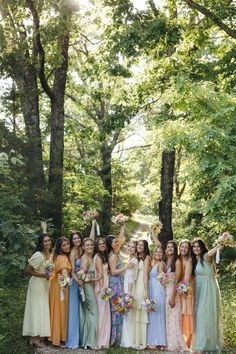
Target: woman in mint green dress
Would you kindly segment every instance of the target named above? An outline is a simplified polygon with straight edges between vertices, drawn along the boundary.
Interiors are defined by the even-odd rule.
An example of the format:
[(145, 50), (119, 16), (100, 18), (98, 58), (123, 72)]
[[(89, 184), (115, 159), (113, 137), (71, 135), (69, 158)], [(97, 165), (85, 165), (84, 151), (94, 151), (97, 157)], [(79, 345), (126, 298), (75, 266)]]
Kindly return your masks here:
[(82, 246), (84, 253), (81, 258), (81, 268), (88, 271), (88, 275), (84, 281), (83, 290), (84, 288), (85, 300), (81, 303), (80, 320), (80, 324), (81, 346), (86, 349), (88, 348), (95, 349), (97, 345), (97, 337), (98, 315), (98, 309), (95, 294), (95, 288), (94, 283), (101, 278), (95, 279), (95, 270), (93, 258), (94, 246), (94, 241), (90, 238), (84, 238)]
[(192, 243), (192, 253), (193, 267), (195, 275), (195, 337), (193, 347), (195, 353), (211, 352), (220, 353), (223, 343), (221, 320), (221, 306), (220, 289), (215, 274), (213, 257), (215, 256), (218, 247), (216, 247), (209, 251), (208, 250), (203, 240), (199, 239), (195, 239)]

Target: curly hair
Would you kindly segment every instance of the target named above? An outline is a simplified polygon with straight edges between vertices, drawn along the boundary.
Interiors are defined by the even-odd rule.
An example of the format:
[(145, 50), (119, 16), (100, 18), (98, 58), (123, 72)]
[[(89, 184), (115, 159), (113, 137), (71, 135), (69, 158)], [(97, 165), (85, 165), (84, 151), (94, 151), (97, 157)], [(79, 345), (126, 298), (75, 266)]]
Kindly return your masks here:
[(55, 260), (58, 255), (64, 255), (68, 256), (68, 255), (62, 252), (61, 247), (62, 243), (65, 241), (69, 243), (69, 240), (68, 239), (64, 237), (61, 237), (56, 240), (54, 249), (53, 254), (53, 260)]
[(39, 235), (37, 240), (36, 243), (35, 251), (34, 252), (40, 251), (38, 252), (43, 252), (44, 248), (43, 244), (44, 240), (45, 237), (49, 237), (50, 239), (50, 236), (46, 233), (42, 233), (44, 234)]

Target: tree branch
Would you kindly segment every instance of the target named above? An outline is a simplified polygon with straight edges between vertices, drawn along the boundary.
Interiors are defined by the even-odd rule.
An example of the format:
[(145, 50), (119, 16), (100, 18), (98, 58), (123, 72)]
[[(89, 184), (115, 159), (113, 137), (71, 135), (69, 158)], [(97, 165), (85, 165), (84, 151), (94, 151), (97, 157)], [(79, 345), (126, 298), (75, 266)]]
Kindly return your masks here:
[(227, 26), (224, 22), (222, 22), (220, 18), (216, 16), (216, 15), (206, 8), (201, 5), (196, 3), (195, 1), (189, 0), (182, 0), (192, 8), (200, 12), (204, 15), (209, 18), (221, 29), (231, 37), (235, 39), (236, 39), (236, 31)]
[(30, 10), (33, 17), (34, 35), (34, 44), (37, 55), (38, 55), (39, 63), (38, 75), (42, 86), (45, 92), (49, 97), (51, 100), (54, 99), (54, 95), (52, 90), (49, 85), (45, 74), (45, 54), (44, 49), (41, 42), (40, 31), (40, 23), (38, 14), (34, 4), (33, 0), (26, 0), (26, 3)]
[(123, 151), (134, 149), (143, 148), (147, 148), (152, 146), (152, 144), (146, 144), (148, 145), (143, 145), (135, 146), (127, 148), (122, 149), (117, 151), (112, 152), (114, 153), (119, 153)]

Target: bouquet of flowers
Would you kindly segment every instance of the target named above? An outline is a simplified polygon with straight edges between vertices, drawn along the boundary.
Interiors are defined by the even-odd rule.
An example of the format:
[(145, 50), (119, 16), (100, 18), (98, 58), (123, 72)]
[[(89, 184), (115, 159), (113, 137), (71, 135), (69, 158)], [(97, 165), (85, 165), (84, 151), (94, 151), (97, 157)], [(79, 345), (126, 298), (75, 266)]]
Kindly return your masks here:
[(111, 288), (103, 287), (101, 290), (99, 296), (100, 294), (101, 299), (105, 300), (105, 301), (109, 300), (112, 296), (112, 290)]
[(155, 221), (154, 219), (154, 223), (151, 225), (151, 229), (152, 229), (154, 233), (160, 233), (160, 231), (163, 227), (163, 225), (157, 218)]
[(116, 311), (121, 313), (124, 314), (125, 312), (124, 296), (120, 296), (118, 295), (113, 298), (112, 299), (112, 304)]
[(88, 276), (88, 270), (86, 269), (79, 269), (76, 273), (78, 280), (82, 280), (82, 281), (86, 280), (86, 279)]
[(156, 301), (153, 299), (147, 299), (143, 301), (142, 300), (141, 307), (142, 305), (142, 310), (144, 311), (151, 312), (156, 310)]
[(58, 274), (57, 278), (57, 282), (59, 285), (61, 289), (60, 296), (60, 300), (63, 301), (64, 299), (64, 291), (67, 286), (71, 285), (71, 279), (69, 275), (63, 274)]
[(83, 220), (86, 222), (90, 222), (91, 221), (94, 219), (96, 219), (99, 215), (99, 213), (95, 210), (91, 210), (89, 211), (84, 211), (82, 215), (83, 216)]
[(45, 272), (48, 277), (51, 277), (53, 274), (55, 267), (55, 265), (54, 264), (50, 262), (46, 262), (45, 267)]
[(178, 283), (178, 285), (176, 289), (179, 294), (186, 298), (191, 295), (192, 289), (190, 283), (183, 280), (182, 281)]
[[(234, 246), (233, 242), (234, 240), (232, 235), (228, 232), (224, 232), (223, 234), (219, 236), (219, 238), (215, 241), (214, 246), (218, 247), (225, 246), (232, 247)], [(216, 254), (216, 263), (219, 263), (220, 259), (220, 249), (217, 249)]]
[(127, 293), (128, 294), (124, 294), (124, 312), (126, 312), (126, 313), (130, 311), (130, 310), (134, 308), (134, 297), (131, 295)]
[(162, 285), (165, 289), (167, 287), (170, 282), (169, 275), (168, 273), (163, 273), (165, 272), (158, 274), (157, 279)]
[(122, 213), (118, 214), (117, 216), (113, 216), (112, 219), (112, 221), (114, 224), (119, 226), (124, 224), (128, 219), (129, 218)]

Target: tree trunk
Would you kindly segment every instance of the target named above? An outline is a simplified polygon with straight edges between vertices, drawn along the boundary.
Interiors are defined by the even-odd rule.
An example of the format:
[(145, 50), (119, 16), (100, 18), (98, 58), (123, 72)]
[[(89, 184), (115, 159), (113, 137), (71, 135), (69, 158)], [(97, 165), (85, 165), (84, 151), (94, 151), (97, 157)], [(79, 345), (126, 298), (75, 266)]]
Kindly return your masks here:
[(37, 80), (37, 74), (34, 68), (25, 64), (21, 73), (17, 73), (15, 77), (19, 92), (22, 112), (24, 117), (26, 137), (25, 159), (27, 179), (28, 179), (29, 192), (26, 197), (28, 206), (34, 210), (36, 215), (41, 215), (44, 203), (44, 192), (45, 185), (43, 168), (42, 147), (39, 113), (39, 102)]
[(49, 216), (53, 219), (53, 223), (55, 227), (55, 235), (57, 236), (61, 235), (62, 221), (62, 211), (63, 189), (63, 166), (64, 144), (64, 119), (65, 115), (64, 110), (64, 103), (68, 63), (69, 34), (65, 33), (60, 43), (61, 48), (62, 60), (61, 66), (55, 72), (51, 101), (51, 130), (50, 153), (49, 178), (49, 196), (50, 202)]
[(111, 221), (112, 199), (112, 181), (111, 168), (112, 152), (112, 148), (110, 147), (105, 143), (100, 146), (102, 147), (101, 148), (102, 166), (100, 174), (106, 194), (103, 196), (102, 207), (102, 219), (101, 223), (102, 223), (101, 228), (102, 234), (106, 236), (110, 233), (111, 227)]
[(163, 245), (167, 245), (166, 244), (168, 240), (173, 239), (172, 222), (172, 209), (173, 187), (174, 176), (175, 158), (175, 151), (168, 152), (163, 150), (162, 155), (161, 181), (160, 189), (161, 191), (161, 199), (159, 203), (159, 220), (163, 223), (163, 227), (161, 230), (159, 238)]

